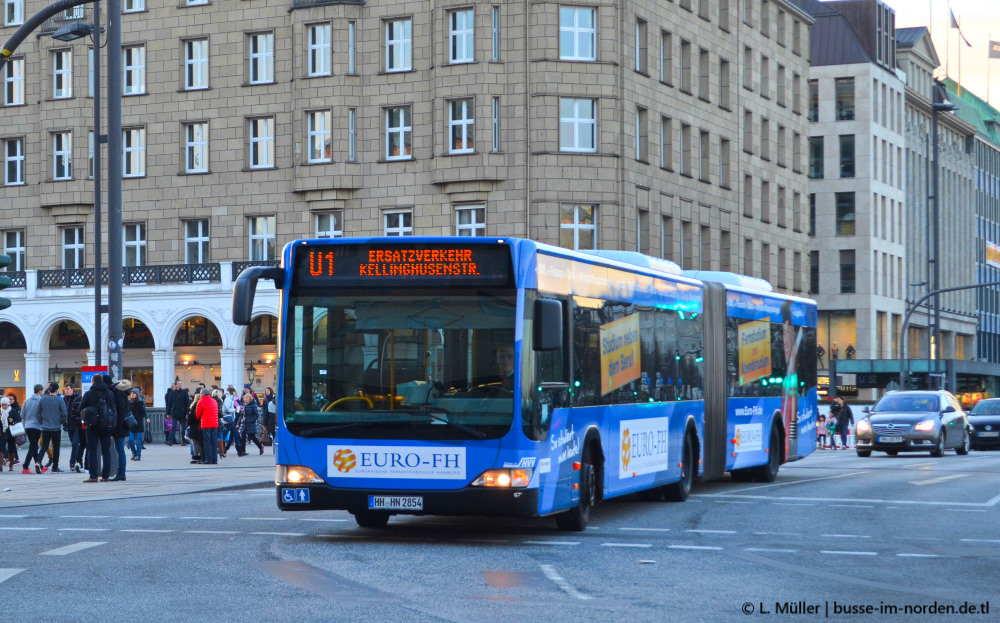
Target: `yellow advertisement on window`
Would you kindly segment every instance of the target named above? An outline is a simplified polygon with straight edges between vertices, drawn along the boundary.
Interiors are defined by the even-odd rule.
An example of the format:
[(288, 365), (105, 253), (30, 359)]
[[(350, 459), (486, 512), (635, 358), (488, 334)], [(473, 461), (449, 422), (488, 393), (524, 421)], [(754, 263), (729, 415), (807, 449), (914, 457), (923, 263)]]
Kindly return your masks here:
[(637, 314), (632, 314), (618, 320), (599, 326), (602, 394), (606, 394), (640, 377), (640, 355), (639, 318)]
[(739, 384), (744, 385), (764, 377), (770, 376), (772, 370), (771, 361), (770, 321), (753, 321), (738, 326)]

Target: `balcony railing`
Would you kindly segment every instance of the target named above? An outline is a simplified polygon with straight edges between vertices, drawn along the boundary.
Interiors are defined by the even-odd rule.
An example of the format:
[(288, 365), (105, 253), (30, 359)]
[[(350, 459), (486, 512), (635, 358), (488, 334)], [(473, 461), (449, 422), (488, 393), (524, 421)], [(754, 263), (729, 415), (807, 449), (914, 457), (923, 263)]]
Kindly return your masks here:
[(10, 288), (26, 288), (26, 271), (5, 271), (0, 273), (0, 275), (10, 278), (12, 283)]
[(249, 261), (233, 262), (233, 276), (234, 280), (238, 277), (243, 270), (252, 266), (278, 266), (279, 262), (275, 260), (276, 261)]
[[(122, 277), (124, 285), (211, 282), (221, 282), (221, 269), (218, 263), (197, 264), (136, 266), (123, 267)], [(58, 288), (93, 287), (95, 279), (93, 268), (83, 269), (38, 270), (38, 288)], [(109, 274), (107, 267), (101, 270), (101, 285), (107, 285)], [(21, 287), (24, 287), (24, 278), (21, 272)]]

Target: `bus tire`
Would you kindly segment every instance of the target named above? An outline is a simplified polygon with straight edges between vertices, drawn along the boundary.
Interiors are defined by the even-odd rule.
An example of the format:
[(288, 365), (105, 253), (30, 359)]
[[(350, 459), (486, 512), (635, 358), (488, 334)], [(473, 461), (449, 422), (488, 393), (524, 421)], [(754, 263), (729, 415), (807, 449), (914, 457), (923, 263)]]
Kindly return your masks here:
[(731, 479), (735, 482), (751, 482), (753, 479), (753, 474), (750, 468), (744, 468), (742, 469), (730, 470)]
[(389, 513), (366, 510), (354, 512), (355, 520), (359, 527), (373, 529), (381, 529), (386, 527), (390, 517)]
[(591, 508), (596, 504), (597, 494), (596, 472), (590, 448), (591, 439), (588, 439), (584, 446), (583, 454), (581, 458), (579, 499), (577, 504), (569, 510), (555, 516), (558, 529), (565, 531), (571, 531), (580, 532), (585, 530), (589, 522)]
[(665, 499), (671, 502), (682, 502), (688, 499), (693, 485), (695, 469), (695, 461), (694, 444), (691, 431), (688, 431), (684, 437), (682, 452), (681, 479), (677, 482), (666, 485), (662, 488)]
[(757, 482), (769, 483), (775, 481), (778, 473), (781, 461), (781, 434), (778, 425), (773, 425), (771, 429), (768, 450), (767, 462), (763, 465), (752, 468), (752, 473), (753, 479)]
[(663, 499), (663, 491), (661, 487), (657, 487), (648, 489), (636, 492), (640, 501), (647, 502), (656, 502)]

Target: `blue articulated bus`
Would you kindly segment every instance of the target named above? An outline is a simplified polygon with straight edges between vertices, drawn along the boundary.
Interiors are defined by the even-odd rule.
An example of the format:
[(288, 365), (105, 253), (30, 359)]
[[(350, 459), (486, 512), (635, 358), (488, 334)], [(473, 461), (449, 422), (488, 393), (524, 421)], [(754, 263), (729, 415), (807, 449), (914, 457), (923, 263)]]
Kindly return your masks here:
[(813, 301), (776, 294), (765, 281), (723, 273), (684, 274), (674, 263), (630, 252), (576, 252), (527, 240), (504, 238), (413, 237), (303, 240), (285, 245), (281, 267), (249, 267), (238, 277), (233, 298), (234, 322), (250, 324), (257, 280), (272, 279), (281, 293), (276, 485), (277, 504), (283, 510), (345, 509), (364, 527), (384, 527), (392, 514), (484, 515), (554, 517), (562, 530), (584, 530), (592, 508), (602, 500), (634, 493), (645, 499), (686, 500), (696, 478), (715, 479), (729, 471), (735, 480), (773, 481), (782, 462), (798, 459), (815, 449), (816, 397), (816, 309)]

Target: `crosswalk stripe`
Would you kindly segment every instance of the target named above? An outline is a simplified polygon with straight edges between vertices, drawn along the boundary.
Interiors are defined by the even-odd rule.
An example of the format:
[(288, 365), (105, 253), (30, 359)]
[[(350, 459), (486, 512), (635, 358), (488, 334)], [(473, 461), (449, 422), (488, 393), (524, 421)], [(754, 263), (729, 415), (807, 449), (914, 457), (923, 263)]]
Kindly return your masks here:
[(8, 568), (0, 568), (0, 584), (7, 580), (25, 570), (24, 569)]
[(106, 544), (108, 542), (96, 542), (84, 541), (40, 553), (39, 555), (63, 556), (94, 547)]

